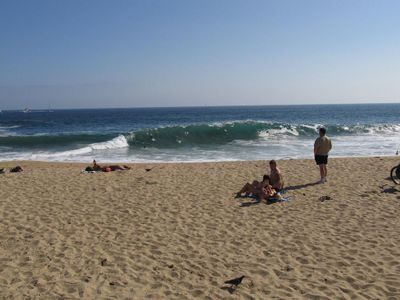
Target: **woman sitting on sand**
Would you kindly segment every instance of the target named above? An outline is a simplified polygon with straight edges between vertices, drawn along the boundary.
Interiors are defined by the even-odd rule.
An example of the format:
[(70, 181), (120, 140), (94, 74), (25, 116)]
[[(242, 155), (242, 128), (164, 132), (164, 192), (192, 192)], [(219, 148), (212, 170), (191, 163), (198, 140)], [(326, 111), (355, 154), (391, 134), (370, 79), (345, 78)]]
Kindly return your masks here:
[(260, 182), (255, 180), (252, 184), (248, 183), (246, 183), (243, 187), (236, 195), (236, 197), (241, 197), (244, 192), (247, 197), (251, 194), (251, 195), (256, 197), (259, 200), (268, 200), (268, 199), (277, 195), (277, 191), (270, 184), (270, 176), (266, 175), (264, 175), (262, 181)]
[(247, 196), (251, 194), (253, 195), (257, 195), (261, 193), (263, 188), (267, 187), (270, 183), (270, 178), (268, 175), (264, 175), (262, 181), (260, 182), (256, 180), (254, 180), (252, 184), (248, 183), (246, 183), (240, 191), (236, 193), (236, 197), (241, 197), (244, 192), (246, 196)]
[(270, 185), (268, 185), (265, 187), (259, 192), (258, 197), (259, 200), (268, 200), (273, 197), (277, 197), (279, 195), (275, 189)]

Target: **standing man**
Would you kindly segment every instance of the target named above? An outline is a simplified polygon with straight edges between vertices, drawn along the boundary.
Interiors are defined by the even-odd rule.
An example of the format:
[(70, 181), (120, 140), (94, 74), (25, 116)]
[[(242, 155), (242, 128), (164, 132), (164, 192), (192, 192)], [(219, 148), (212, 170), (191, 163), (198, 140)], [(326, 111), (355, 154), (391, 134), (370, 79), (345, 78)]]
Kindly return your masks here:
[(327, 172), (328, 154), (332, 147), (331, 140), (326, 135), (326, 129), (324, 128), (320, 128), (319, 131), (319, 137), (315, 140), (314, 147), (314, 152), (316, 164), (319, 166), (321, 179), (320, 179), (319, 183), (325, 183), (327, 180)]

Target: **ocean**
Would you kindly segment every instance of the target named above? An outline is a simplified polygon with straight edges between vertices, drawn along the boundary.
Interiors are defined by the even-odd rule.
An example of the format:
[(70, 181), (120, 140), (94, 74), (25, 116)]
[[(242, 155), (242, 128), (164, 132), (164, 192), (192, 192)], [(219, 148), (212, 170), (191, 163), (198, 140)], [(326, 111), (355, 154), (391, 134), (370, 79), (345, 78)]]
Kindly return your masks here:
[(53, 161), (90, 162), (95, 159), (101, 162), (187, 162), (313, 158), (313, 144), (320, 126), (327, 127), (327, 135), (331, 137), (333, 145), (331, 156), (337, 157), (350, 156), (383, 156), (394, 155), (400, 144), (400, 104), (361, 104), (359, 105), (313, 105), (267, 106), (199, 107), (162, 108), (94, 109), (59, 110), (9, 111), (0, 112), (0, 160), (30, 160)]

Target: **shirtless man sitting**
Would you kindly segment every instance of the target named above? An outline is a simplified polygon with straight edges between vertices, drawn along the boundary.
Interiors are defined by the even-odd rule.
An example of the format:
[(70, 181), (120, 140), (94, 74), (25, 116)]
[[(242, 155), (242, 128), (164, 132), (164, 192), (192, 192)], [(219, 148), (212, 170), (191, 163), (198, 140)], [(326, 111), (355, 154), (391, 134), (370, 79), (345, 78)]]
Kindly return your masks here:
[(273, 189), (275, 189), (278, 193), (282, 188), (283, 190), (284, 184), (283, 177), (281, 172), (277, 165), (276, 161), (275, 160), (271, 160), (269, 163), (270, 169), (270, 183)]

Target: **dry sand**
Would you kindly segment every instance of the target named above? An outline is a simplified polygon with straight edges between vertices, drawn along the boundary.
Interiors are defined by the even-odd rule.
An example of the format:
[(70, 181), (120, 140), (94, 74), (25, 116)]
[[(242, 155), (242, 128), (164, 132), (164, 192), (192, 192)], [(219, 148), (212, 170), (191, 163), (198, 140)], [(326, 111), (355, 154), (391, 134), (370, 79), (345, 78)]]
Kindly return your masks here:
[[(21, 165), (28, 170), (24, 173), (0, 175), (0, 299), (294, 299), (400, 299), (400, 189), (387, 179), (390, 168), (400, 161), (395, 157), (379, 158), (345, 158), (331, 159), (329, 166), (329, 182), (322, 185), (313, 185), (318, 176), (318, 171), (312, 160), (288, 160), (279, 162), (290, 190), (285, 194), (293, 199), (289, 202), (267, 205), (263, 203), (240, 207), (240, 203), (252, 199), (234, 199), (233, 194), (247, 181), (262, 177), (268, 162), (257, 161), (247, 162), (188, 164), (134, 164), (131, 171), (94, 174), (80, 174), (83, 165), (75, 164), (24, 162), (0, 163), (0, 167)], [(223, 282), (241, 275), (247, 276), (235, 291), (224, 287)], [(319, 201), (320, 196), (330, 196), (333, 200)], [(146, 167), (155, 167), (150, 172), (145, 171)]]

